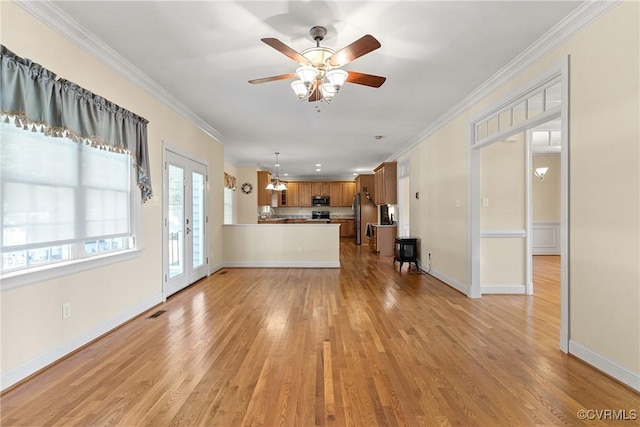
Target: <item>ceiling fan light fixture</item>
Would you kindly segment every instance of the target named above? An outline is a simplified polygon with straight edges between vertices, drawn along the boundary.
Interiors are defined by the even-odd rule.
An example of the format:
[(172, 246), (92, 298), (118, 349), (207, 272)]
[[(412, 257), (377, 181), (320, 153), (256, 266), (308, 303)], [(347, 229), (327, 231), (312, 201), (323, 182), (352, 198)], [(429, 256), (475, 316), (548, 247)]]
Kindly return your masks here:
[(335, 69), (326, 73), (325, 77), (325, 81), (331, 84), (337, 93), (348, 78), (348, 74), (346, 71), (339, 69)]
[(305, 84), (300, 80), (296, 80), (291, 83), (291, 87), (294, 92), (298, 98), (302, 101), (307, 98), (310, 94), (310, 92)]
[(300, 67), (296, 69), (296, 74), (300, 80), (305, 84), (308, 91), (312, 88), (316, 80), (317, 74), (318, 76), (319, 70), (312, 66), (305, 65)]
[(250, 84), (257, 84), (293, 78), (299, 78), (290, 85), (292, 89), (300, 101), (306, 100), (310, 102), (325, 101), (329, 102), (339, 91), (345, 82), (378, 88), (385, 82), (387, 78), (353, 71), (349, 73), (339, 68), (362, 56), (371, 52), (381, 47), (381, 43), (369, 34), (363, 36), (349, 45), (337, 51), (319, 45), (327, 33), (326, 27), (315, 26), (310, 29), (310, 35), (316, 43), (315, 47), (308, 48), (300, 53), (275, 38), (264, 38), (260, 40), (299, 64), (295, 72), (257, 79), (249, 80)]
[(326, 82), (321, 85), (320, 91), (321, 90), (322, 99), (323, 99), (328, 103), (330, 102), (337, 93), (337, 91), (331, 83)]

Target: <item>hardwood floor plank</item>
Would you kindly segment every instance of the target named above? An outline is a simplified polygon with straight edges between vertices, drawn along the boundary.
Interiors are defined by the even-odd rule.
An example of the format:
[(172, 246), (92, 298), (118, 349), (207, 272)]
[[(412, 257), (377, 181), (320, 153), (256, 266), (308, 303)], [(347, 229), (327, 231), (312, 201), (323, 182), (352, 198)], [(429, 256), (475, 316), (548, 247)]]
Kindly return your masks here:
[(639, 395), (557, 348), (559, 329), (559, 257), (534, 257), (534, 296), (487, 295), (480, 299), (470, 299), (426, 274), (411, 274), (393, 267), (391, 258), (373, 254), (347, 240), (341, 242), (341, 269), (226, 269), (184, 290), (151, 311), (167, 310), (158, 318), (139, 317), (2, 395), (0, 425), (231, 426), (476, 426), (605, 425), (595, 420), (580, 421), (576, 414), (581, 409), (640, 410)]

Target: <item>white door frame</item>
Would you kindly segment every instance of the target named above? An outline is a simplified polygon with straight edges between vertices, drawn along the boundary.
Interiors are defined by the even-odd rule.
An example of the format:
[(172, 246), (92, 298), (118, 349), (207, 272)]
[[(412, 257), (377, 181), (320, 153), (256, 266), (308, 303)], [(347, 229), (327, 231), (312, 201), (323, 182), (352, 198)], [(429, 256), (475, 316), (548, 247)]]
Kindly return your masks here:
[[(164, 302), (168, 296), (208, 275), (209, 270), (208, 247), (208, 215), (209, 194), (208, 181), (208, 163), (184, 151), (170, 145), (163, 141), (163, 220), (162, 224), (163, 258), (162, 266), (163, 270), (163, 286), (162, 293)], [(169, 241), (168, 232), (169, 228), (168, 195), (168, 168), (169, 158), (176, 158), (176, 157), (184, 160), (186, 164), (190, 163), (204, 171), (204, 199), (203, 203), (204, 213), (204, 228), (203, 251), (205, 259), (203, 265), (194, 270), (191, 265), (185, 269), (183, 279), (184, 283), (177, 290), (174, 285), (170, 285), (169, 270)], [(191, 256), (186, 258), (190, 260)]]
[[(469, 249), (470, 269), (469, 275), (471, 279), (467, 296), (474, 298), (481, 298), (480, 267), (480, 255), (481, 229), (480, 225), (481, 173), (480, 152), (481, 148), (512, 135), (559, 117), (561, 118), (561, 224), (560, 229), (561, 251), (561, 309), (559, 347), (563, 352), (568, 352), (569, 344), (569, 285), (569, 234), (568, 230), (569, 220), (569, 73), (569, 57), (567, 56), (536, 78), (527, 86), (511, 93), (492, 106), (482, 111), (470, 120), (468, 138), (469, 146), (469, 219), (470, 241)], [(539, 114), (533, 118), (479, 141), (476, 140), (476, 124), (484, 118), (513, 103), (550, 80), (560, 77), (561, 87), (561, 106)], [(527, 215), (527, 248), (526, 255), (529, 259), (526, 267), (531, 270), (530, 250), (531, 216)], [(527, 152), (527, 166), (530, 167), (530, 152), (528, 147)], [(527, 201), (530, 196), (530, 180), (527, 185)]]

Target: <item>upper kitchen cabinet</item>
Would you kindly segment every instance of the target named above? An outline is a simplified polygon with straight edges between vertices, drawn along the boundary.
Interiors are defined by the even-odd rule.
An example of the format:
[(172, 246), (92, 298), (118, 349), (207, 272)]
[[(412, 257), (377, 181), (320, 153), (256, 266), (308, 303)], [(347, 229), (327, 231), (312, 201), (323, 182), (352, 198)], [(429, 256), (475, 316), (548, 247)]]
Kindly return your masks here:
[(330, 182), (330, 206), (335, 207), (351, 207), (353, 203), (355, 184), (354, 182), (346, 181), (341, 181), (339, 182)]
[(342, 206), (349, 206), (349, 207), (353, 205), (353, 200), (355, 193), (355, 182), (348, 181), (341, 183), (342, 195)]
[(272, 190), (266, 190), (266, 186), (271, 182), (271, 174), (266, 171), (257, 171), (257, 206), (271, 206), (272, 202)]
[(312, 206), (312, 199), (311, 201), (312, 195), (311, 182), (298, 182), (299, 192), (299, 206), (308, 207)]
[(328, 182), (311, 182), (311, 188), (312, 196), (330, 196), (330, 183)]
[(369, 194), (373, 197), (375, 190), (375, 174), (361, 174), (356, 177), (355, 182), (355, 193), (357, 194), (359, 193), (363, 195)]
[(280, 192), (278, 207), (295, 207), (300, 206), (299, 188), (299, 184), (296, 182), (290, 182), (286, 183), (287, 189)]
[(397, 162), (385, 162), (380, 165), (374, 170), (375, 174), (375, 194), (374, 199), (376, 205), (397, 204)]
[(330, 191), (329, 198), (330, 206), (335, 207), (343, 206), (342, 203), (342, 182), (330, 182)]

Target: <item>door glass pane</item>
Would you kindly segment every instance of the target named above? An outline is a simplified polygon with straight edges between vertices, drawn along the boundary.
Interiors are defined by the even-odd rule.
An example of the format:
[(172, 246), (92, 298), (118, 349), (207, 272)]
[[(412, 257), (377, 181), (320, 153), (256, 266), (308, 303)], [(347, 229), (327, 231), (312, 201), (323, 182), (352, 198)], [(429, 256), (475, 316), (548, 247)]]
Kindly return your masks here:
[(184, 272), (184, 225), (185, 221), (184, 214), (184, 169), (173, 165), (169, 165), (168, 178), (168, 190), (169, 236), (168, 240), (169, 244), (168, 252), (169, 270), (169, 276), (172, 278)]
[(204, 228), (205, 223), (204, 208), (204, 175), (194, 172), (192, 174), (192, 184), (193, 190), (192, 199), (193, 213), (192, 217), (193, 233), (192, 237), (193, 243), (193, 268), (203, 265), (205, 256), (204, 251), (204, 239), (205, 235)]

